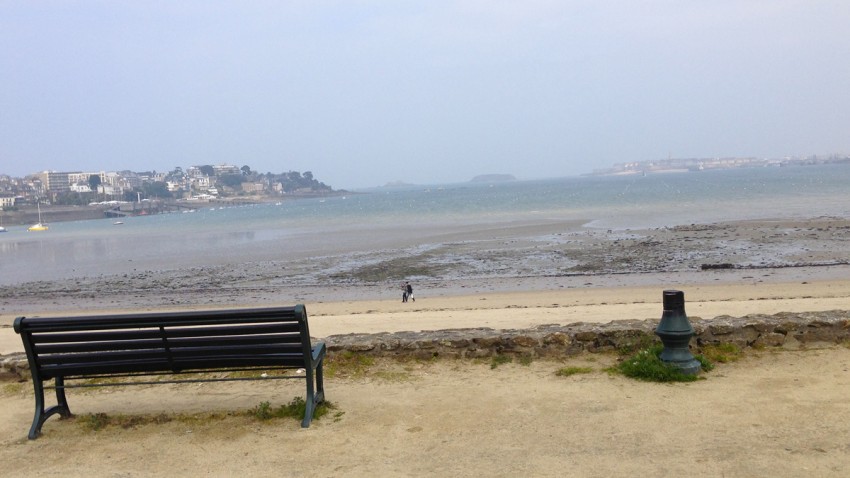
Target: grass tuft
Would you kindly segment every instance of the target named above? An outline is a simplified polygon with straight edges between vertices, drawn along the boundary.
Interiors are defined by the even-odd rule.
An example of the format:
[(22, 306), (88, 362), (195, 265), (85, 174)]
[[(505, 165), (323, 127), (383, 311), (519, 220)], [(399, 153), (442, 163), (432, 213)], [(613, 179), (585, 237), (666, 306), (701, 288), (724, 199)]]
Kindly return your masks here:
[(732, 343), (722, 343), (724, 344), (711, 345), (707, 345), (702, 348), (703, 355), (708, 359), (714, 362), (725, 363), (733, 362), (741, 358), (743, 351), (739, 346)]
[(534, 358), (530, 355), (523, 355), (518, 358), (518, 363), (523, 366), (530, 366), (533, 362)]
[(10, 383), (4, 383), (2, 387), (2, 394), (7, 395), (18, 394), (24, 391), (24, 387), (25, 383), (21, 382), (14, 382)]
[(78, 417), (77, 421), (84, 428), (89, 430), (96, 431), (103, 429), (110, 423), (110, 419), (106, 413), (96, 413), (94, 414), (89, 414)]
[(498, 354), (500, 355), (494, 355), (491, 360), (490, 367), (491, 369), (495, 369), (501, 365), (507, 364), (512, 362), (513, 360), (511, 356)]
[[(151, 424), (163, 424), (173, 422), (177, 422), (195, 425), (202, 425), (211, 421), (220, 420), (230, 417), (247, 417), (262, 421), (285, 418), (303, 419), (306, 408), (306, 400), (301, 397), (296, 397), (291, 401), (276, 408), (271, 406), (270, 402), (262, 402), (257, 406), (247, 411), (233, 412), (216, 412), (186, 415), (182, 414), (173, 415), (164, 413), (156, 415), (108, 415), (104, 413), (98, 413), (82, 415), (75, 417), (76, 422), (85, 429), (91, 431), (99, 431), (109, 427), (116, 426), (126, 429)], [(339, 421), (345, 412), (336, 410), (336, 406), (327, 400), (317, 405), (314, 414), (314, 421), (334, 411), (333, 415), (334, 421)]]
[(326, 377), (332, 378), (337, 377), (360, 377), (365, 376), (370, 369), (375, 365), (375, 358), (366, 354), (360, 354), (349, 351), (343, 351), (341, 353), (330, 355), (325, 358), (324, 372)]
[[(296, 396), (293, 400), (276, 408), (272, 408), (270, 402), (264, 401), (248, 413), (257, 420), (263, 421), (280, 418), (294, 418), (299, 420), (303, 418), (306, 410), (306, 402), (304, 398)], [(336, 409), (335, 405), (328, 401), (324, 401), (316, 406), (313, 418), (318, 419), (327, 414), (332, 410)]]
[(555, 373), (556, 376), (567, 377), (574, 375), (581, 374), (588, 374), (593, 372), (593, 369), (590, 367), (583, 367), (571, 366), (569, 367), (565, 367), (558, 370)]
[[(700, 376), (685, 374), (676, 367), (661, 360), (659, 356), (663, 348), (663, 344), (657, 344), (644, 349), (633, 356), (624, 360), (614, 367), (613, 371), (638, 380), (657, 382), (689, 382), (699, 380)], [(703, 370), (708, 371), (714, 367), (705, 357), (700, 355), (695, 357), (702, 365)]]

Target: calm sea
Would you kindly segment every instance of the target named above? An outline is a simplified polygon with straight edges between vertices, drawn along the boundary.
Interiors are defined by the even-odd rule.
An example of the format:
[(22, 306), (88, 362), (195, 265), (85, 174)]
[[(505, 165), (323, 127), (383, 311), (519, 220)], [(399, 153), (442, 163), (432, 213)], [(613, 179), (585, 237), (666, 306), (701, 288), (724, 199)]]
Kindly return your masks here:
[(32, 281), (130, 273), (137, 270), (174, 269), (302, 257), (324, 257), (390, 248), (423, 246), (438, 230), (452, 235), (452, 240), (464, 240), (463, 233), (512, 224), (530, 224), (557, 221), (580, 221), (587, 227), (617, 230), (746, 219), (831, 216), (850, 217), (850, 165), (822, 165), (676, 173), (655, 173), (644, 176), (586, 177), (495, 183), (470, 183), (398, 189), (377, 189), (323, 199), (286, 200), (281, 203), (234, 207), (204, 206), (191, 213), (124, 218), (121, 226), (109, 219), (52, 223), (48, 232), (27, 232), (24, 227), (9, 227), (9, 232), (0, 234), (0, 286)]

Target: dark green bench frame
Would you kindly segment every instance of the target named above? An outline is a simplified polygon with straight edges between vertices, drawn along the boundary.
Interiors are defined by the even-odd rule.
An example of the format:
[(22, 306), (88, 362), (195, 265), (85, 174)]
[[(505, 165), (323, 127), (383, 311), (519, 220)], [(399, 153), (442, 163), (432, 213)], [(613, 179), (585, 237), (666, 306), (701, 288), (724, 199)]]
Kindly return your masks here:
[[(101, 386), (270, 379), (306, 379), (306, 410), (301, 426), (309, 428), (316, 406), (324, 400), (323, 373), (324, 343), (311, 344), (305, 306), (288, 307), (90, 316), (33, 318), (19, 317), (14, 321), (14, 330), (21, 336), (28, 360), (35, 393), (35, 414), (28, 437), (33, 440), (40, 434), (43, 423), (52, 415), (71, 416), (65, 393), (66, 388)], [(209, 372), (261, 371), (278, 369), (304, 369), (305, 376), (274, 375), (263, 378), (205, 378), (199, 374)], [(194, 379), (110, 382), (66, 385), (65, 380), (169, 375), (194, 374)], [(44, 389), (55, 388), (57, 405), (45, 409)], [(45, 386), (45, 382), (53, 379), (54, 386)]]

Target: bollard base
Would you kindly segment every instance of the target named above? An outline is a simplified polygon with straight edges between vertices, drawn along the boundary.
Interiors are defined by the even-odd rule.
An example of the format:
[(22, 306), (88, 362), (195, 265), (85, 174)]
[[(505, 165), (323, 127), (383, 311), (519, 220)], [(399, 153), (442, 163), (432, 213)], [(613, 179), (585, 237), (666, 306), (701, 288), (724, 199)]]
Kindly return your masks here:
[(673, 366), (677, 368), (686, 375), (697, 375), (701, 370), (701, 363), (695, 359), (690, 360), (682, 362), (674, 361), (665, 361), (662, 359), (663, 362)]
[(659, 359), (663, 362), (677, 368), (685, 374), (690, 375), (698, 374), (701, 370), (701, 363), (693, 356), (688, 347), (688, 341), (691, 334), (659, 334), (665, 347), (659, 355)]

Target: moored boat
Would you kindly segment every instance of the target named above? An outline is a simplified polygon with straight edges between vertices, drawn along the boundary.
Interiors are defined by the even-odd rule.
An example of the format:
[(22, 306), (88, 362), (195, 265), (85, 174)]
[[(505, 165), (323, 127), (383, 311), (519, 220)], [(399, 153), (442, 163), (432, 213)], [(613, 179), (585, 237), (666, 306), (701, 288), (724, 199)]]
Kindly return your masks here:
[(42, 222), (40, 210), (40, 203), (37, 203), (38, 213), (38, 219), (39, 217), (38, 223), (35, 224), (27, 228), (28, 231), (45, 231), (49, 229), (47, 225)]

